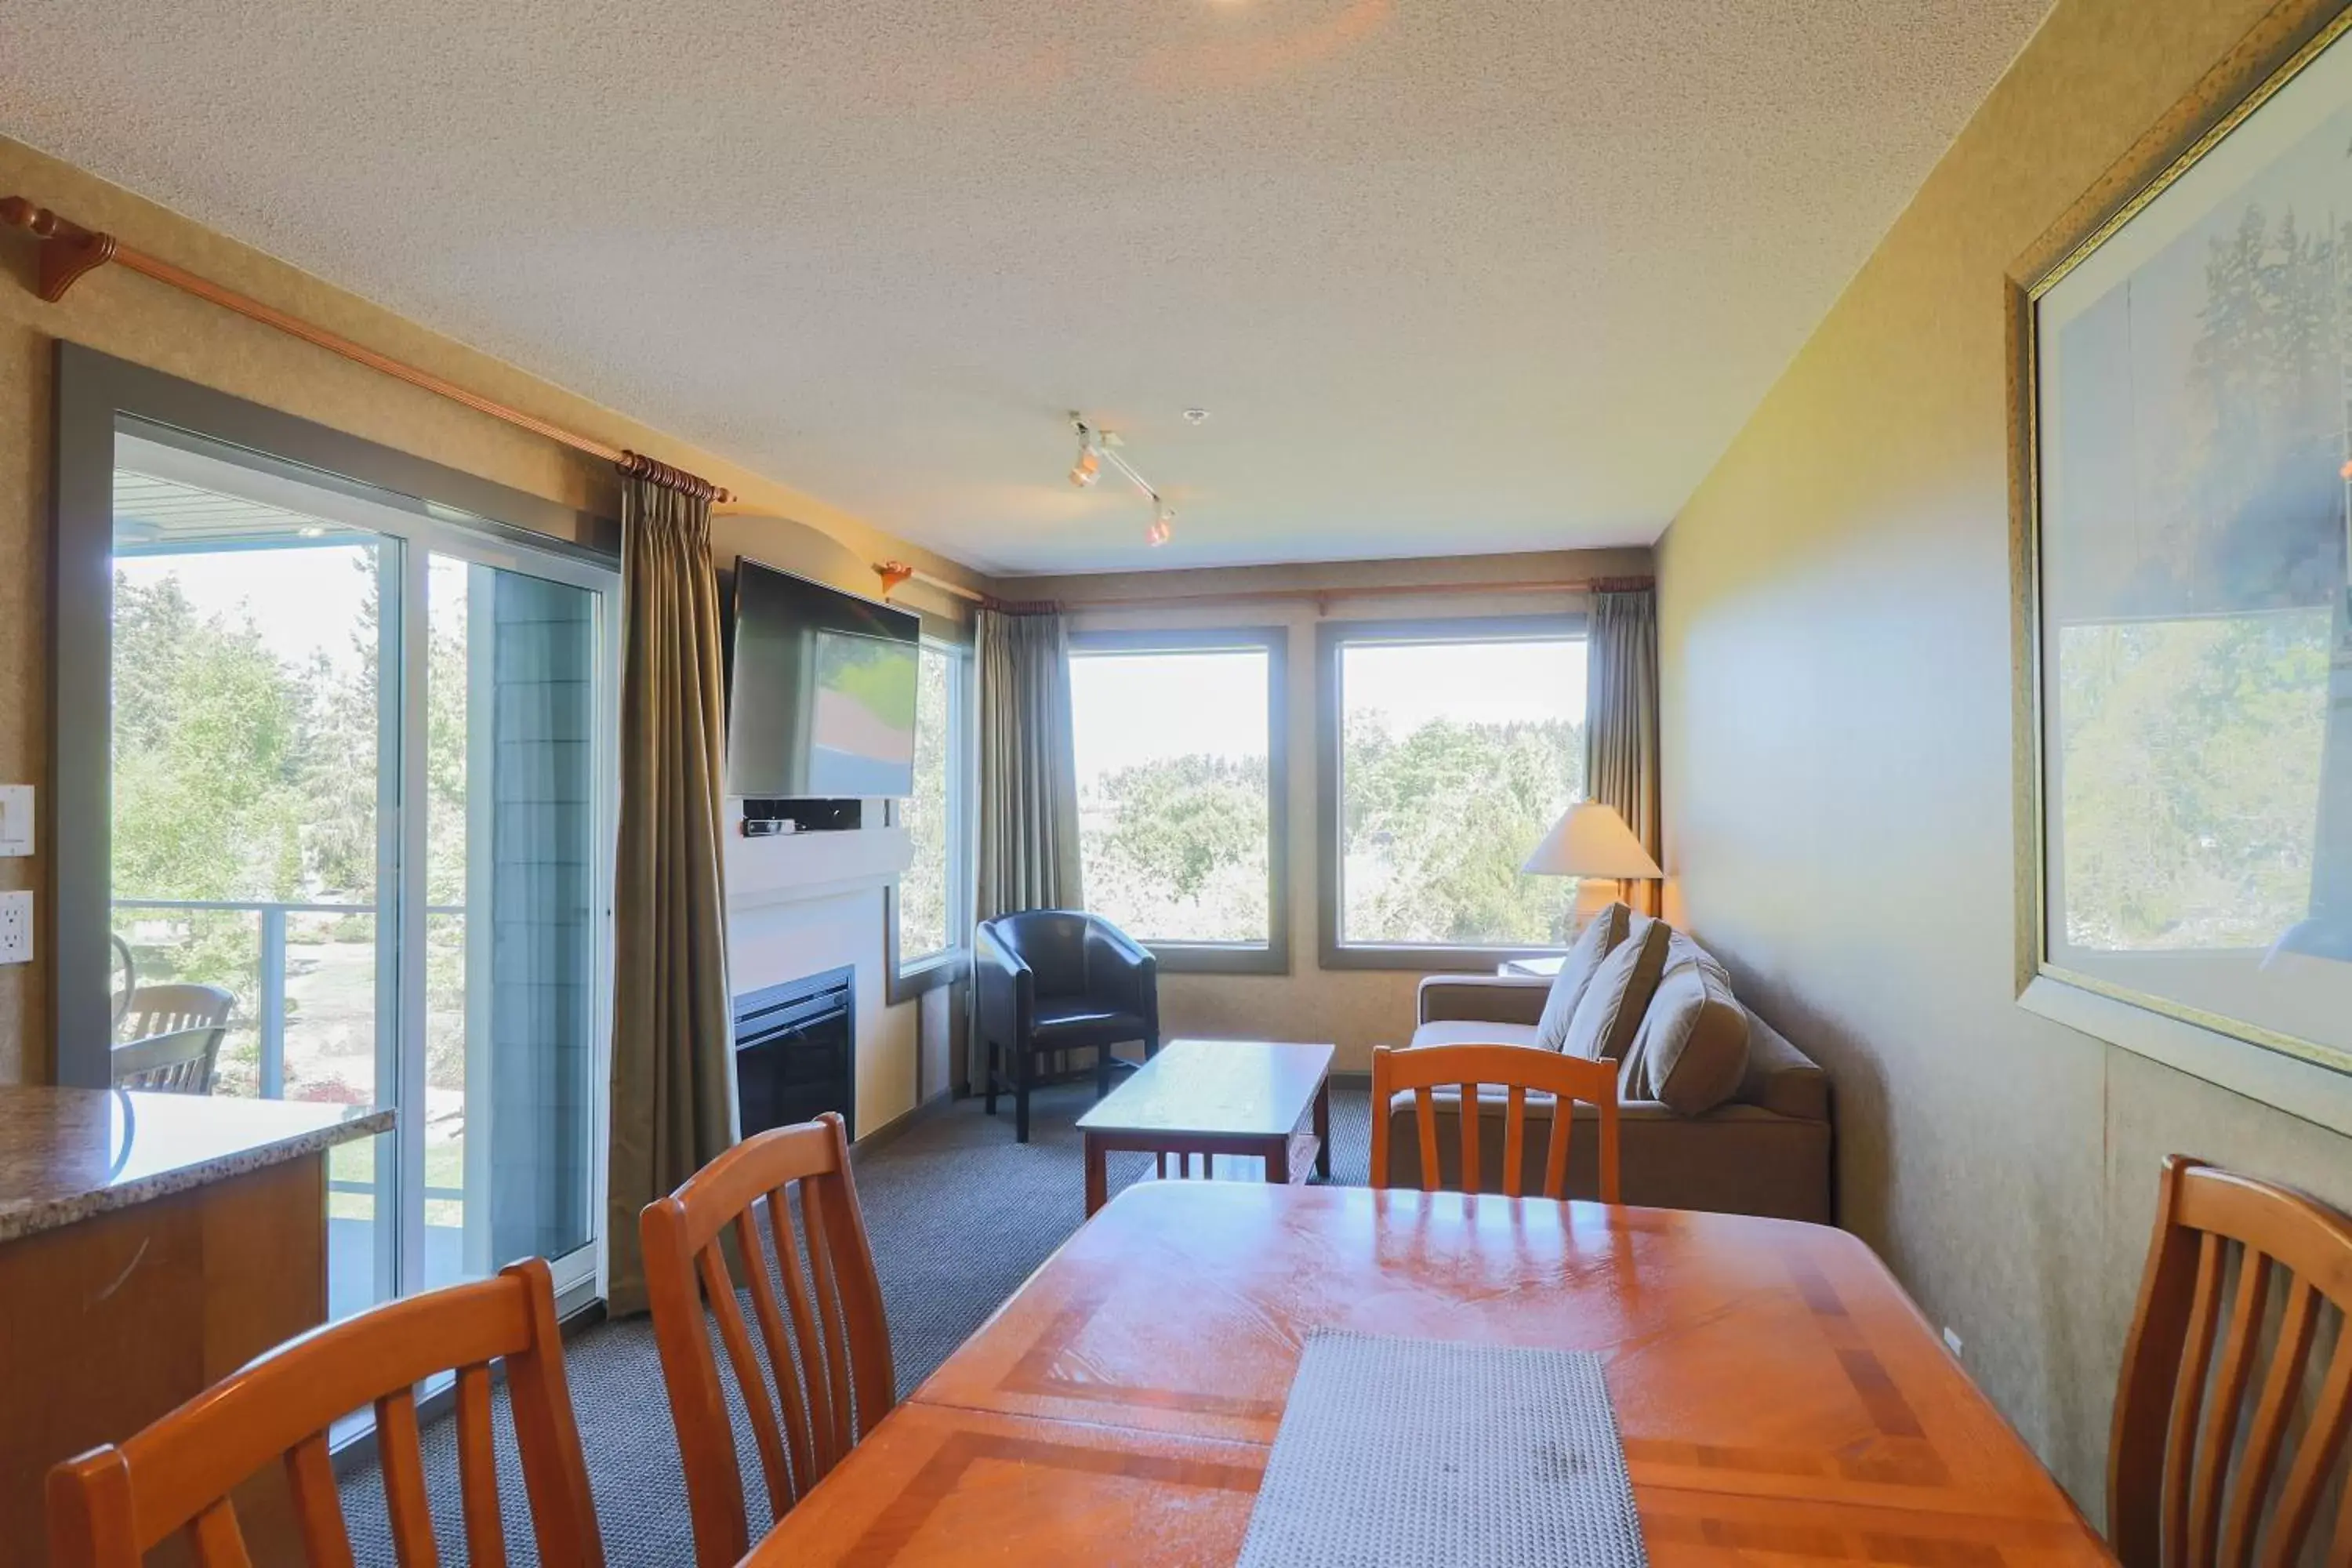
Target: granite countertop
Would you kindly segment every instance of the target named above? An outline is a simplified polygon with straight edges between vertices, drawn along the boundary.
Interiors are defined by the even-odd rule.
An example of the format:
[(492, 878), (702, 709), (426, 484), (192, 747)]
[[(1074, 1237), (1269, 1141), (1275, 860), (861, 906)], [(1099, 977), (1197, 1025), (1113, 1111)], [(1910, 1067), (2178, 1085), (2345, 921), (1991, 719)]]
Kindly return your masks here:
[(392, 1129), (394, 1111), (325, 1104), (158, 1093), (26, 1086), (0, 1088), (0, 1243), (75, 1223), (104, 1213), (309, 1154)]

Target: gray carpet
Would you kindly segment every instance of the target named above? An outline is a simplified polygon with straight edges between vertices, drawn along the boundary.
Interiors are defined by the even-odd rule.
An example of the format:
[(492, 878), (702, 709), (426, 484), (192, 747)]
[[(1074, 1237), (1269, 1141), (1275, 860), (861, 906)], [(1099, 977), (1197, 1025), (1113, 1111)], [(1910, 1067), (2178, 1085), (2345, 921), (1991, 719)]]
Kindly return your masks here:
[[(992, 1121), (976, 1100), (957, 1102), (918, 1121), (898, 1139), (858, 1157), (855, 1173), (889, 1317), (895, 1365), (902, 1395), (929, 1375), (1076, 1228), (1083, 1216), (1083, 1161), (1075, 1120), (1093, 1100), (1090, 1082), (1040, 1090), (1033, 1100), (1033, 1142), (1014, 1144), (1009, 1101)], [(566, 1365), (611, 1568), (679, 1568), (693, 1560), (684, 1485), (650, 1326), (636, 1319), (593, 1326), (567, 1342)], [(352, 1472), (341, 1489), (359, 1563), (394, 1565), (380, 1476), (372, 1465)], [(424, 1431), (427, 1471), (444, 1561), (466, 1562), (457, 1507), (455, 1435), (446, 1420)], [(1369, 1155), (1369, 1095), (1363, 1089), (1339, 1087), (1332, 1094), (1334, 1180), (1363, 1185)], [(518, 1563), (538, 1562), (502, 1395), (497, 1418), (509, 1553)], [(1114, 1155), (1109, 1176), (1115, 1192), (1150, 1171), (1150, 1157)], [(759, 1499), (755, 1451), (738, 1411), (738, 1450), (746, 1467), (748, 1495)], [(1244, 1180), (1255, 1173), (1255, 1162), (1234, 1161), (1231, 1174)]]

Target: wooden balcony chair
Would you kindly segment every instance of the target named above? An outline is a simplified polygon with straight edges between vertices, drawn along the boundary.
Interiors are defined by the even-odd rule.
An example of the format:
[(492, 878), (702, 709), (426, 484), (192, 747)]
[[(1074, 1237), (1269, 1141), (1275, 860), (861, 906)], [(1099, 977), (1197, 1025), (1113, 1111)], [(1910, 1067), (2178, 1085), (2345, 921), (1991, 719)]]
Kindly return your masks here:
[[(2111, 1542), (2124, 1568), (2290, 1568), (2304, 1557), (2324, 1502), (2336, 1499), (2326, 1563), (2352, 1563), (2352, 1499), (2346, 1499), (2346, 1442), (2352, 1407), (2352, 1220), (2304, 1195), (2176, 1154), (2166, 1160), (2156, 1224), (2114, 1413), (2107, 1509)], [(2333, 1349), (2323, 1376), (2313, 1385), (2311, 1354), (2331, 1319)]]
[(1505, 1090), (1502, 1178), (1505, 1197), (1522, 1194), (1528, 1098), (1531, 1092), (1549, 1094), (1557, 1103), (1546, 1148), (1541, 1196), (1565, 1199), (1573, 1101), (1590, 1102), (1599, 1110), (1598, 1190), (1602, 1202), (1619, 1202), (1618, 1063), (1588, 1060), (1534, 1047), (1502, 1044), (1457, 1044), (1404, 1048), (1376, 1047), (1372, 1063), (1370, 1182), (1375, 1188), (1390, 1186), (1391, 1102), (1399, 1091), (1412, 1090), (1423, 1189), (1437, 1191), (1440, 1169), (1436, 1089), (1455, 1089), (1458, 1104), (1459, 1163), (1465, 1193), (1477, 1194), (1482, 1186), (1480, 1089), (1490, 1086)]
[[(886, 1415), (895, 1403), (895, 1374), (883, 1301), (851, 1172), (843, 1119), (829, 1111), (810, 1123), (775, 1129), (743, 1141), (641, 1213), (641, 1240), (650, 1309), (687, 1480), (698, 1565), (728, 1568), (747, 1553), (751, 1539), (735, 1439), (704, 1314), (707, 1302), (753, 1428), (772, 1524)], [(761, 1337), (755, 1353), (730, 1270), (730, 1247), (747, 1287)], [(765, 1208), (767, 1246), (753, 1215)], [(761, 1366), (773, 1374), (774, 1397)]]
[(249, 1559), (230, 1492), (266, 1466), (282, 1462), (306, 1562), (347, 1566), (354, 1561), (328, 1447), (328, 1427), (346, 1413), (373, 1403), (391, 1530), (402, 1565), (436, 1562), (414, 1392), (416, 1382), (454, 1368), (457, 1453), (468, 1561), (478, 1568), (501, 1568), (507, 1562), (493, 1449), (491, 1361), (502, 1359), (540, 1561), (550, 1568), (602, 1568), (604, 1552), (564, 1371), (549, 1266), (530, 1258), (493, 1277), (384, 1304), (281, 1345), (119, 1445), (103, 1447), (54, 1468), (47, 1481), (51, 1568), (138, 1568), (149, 1550), (184, 1531), (199, 1568), (247, 1568)]
[(234, 994), (216, 985), (192, 984), (165, 984), (135, 987), (121, 1002), (122, 1021), (110, 1058), (114, 1086), (122, 1089), (196, 1094), (209, 1094), (215, 1060), (234, 1006)]

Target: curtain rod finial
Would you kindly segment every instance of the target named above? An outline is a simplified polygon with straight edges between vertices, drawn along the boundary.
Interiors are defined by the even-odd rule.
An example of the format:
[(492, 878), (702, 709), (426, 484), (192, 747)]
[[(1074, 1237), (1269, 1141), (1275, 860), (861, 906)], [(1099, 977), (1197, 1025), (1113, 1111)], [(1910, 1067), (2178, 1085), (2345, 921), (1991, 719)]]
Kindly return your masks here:
[(113, 236), (86, 229), (19, 195), (0, 198), (0, 223), (29, 230), (40, 242), (37, 292), (46, 302), (58, 303), (82, 275), (113, 258), (118, 245)]

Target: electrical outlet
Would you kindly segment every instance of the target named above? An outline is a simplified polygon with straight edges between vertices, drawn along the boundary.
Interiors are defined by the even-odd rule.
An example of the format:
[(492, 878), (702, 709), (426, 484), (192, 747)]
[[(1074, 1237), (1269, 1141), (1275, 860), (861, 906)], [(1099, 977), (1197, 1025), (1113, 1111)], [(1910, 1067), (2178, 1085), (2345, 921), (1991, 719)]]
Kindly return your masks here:
[(1963, 1355), (1963, 1342), (1961, 1338), (1953, 1328), (1948, 1325), (1942, 1329), (1942, 1337), (1948, 1349), (1956, 1359), (1961, 1359)]
[(0, 964), (28, 963), (34, 959), (34, 895), (30, 890), (0, 892)]

